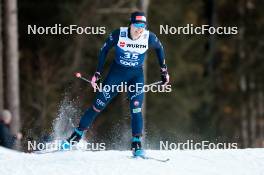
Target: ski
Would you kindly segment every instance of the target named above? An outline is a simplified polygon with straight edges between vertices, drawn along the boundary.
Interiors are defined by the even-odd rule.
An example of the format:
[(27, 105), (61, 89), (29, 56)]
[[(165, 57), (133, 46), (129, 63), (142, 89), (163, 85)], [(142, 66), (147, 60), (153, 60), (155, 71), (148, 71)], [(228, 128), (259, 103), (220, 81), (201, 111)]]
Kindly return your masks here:
[[(43, 150), (39, 151), (34, 151), (31, 153), (38, 154), (45, 154), (59, 152), (63, 152), (63, 150)], [(65, 151), (65, 150), (64, 149), (64, 151)]]
[(135, 159), (139, 158), (147, 160), (154, 160), (160, 162), (164, 162), (164, 163), (169, 161), (170, 159), (169, 158), (165, 159), (161, 159), (149, 156), (145, 156), (143, 155), (141, 156), (131, 156), (129, 157)]
[(168, 162), (170, 159), (169, 158), (165, 159), (159, 159), (154, 157), (146, 156), (138, 156), (143, 159), (153, 160), (161, 162)]
[(93, 152), (98, 152), (102, 150), (92, 150), (78, 149), (65, 150), (61, 149), (56, 149), (54, 150), (46, 150), (34, 151), (30, 153), (37, 154), (46, 154), (60, 152), (62, 153), (65, 152), (80, 151), (84, 152), (88, 151)]

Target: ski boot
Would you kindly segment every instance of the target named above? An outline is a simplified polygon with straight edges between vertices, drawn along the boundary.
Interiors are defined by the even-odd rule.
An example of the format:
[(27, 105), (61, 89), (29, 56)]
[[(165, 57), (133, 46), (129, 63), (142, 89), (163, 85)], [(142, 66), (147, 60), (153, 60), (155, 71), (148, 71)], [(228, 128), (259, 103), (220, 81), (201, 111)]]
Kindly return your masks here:
[(72, 146), (78, 143), (81, 139), (83, 135), (84, 131), (80, 130), (77, 128), (75, 128), (74, 131), (71, 136), (67, 139), (62, 141), (61, 144), (60, 149), (63, 150), (70, 150)]
[(133, 137), (132, 140), (131, 147), (132, 153), (134, 157), (141, 157), (145, 156), (145, 152), (142, 148), (141, 142), (141, 138), (139, 137)]

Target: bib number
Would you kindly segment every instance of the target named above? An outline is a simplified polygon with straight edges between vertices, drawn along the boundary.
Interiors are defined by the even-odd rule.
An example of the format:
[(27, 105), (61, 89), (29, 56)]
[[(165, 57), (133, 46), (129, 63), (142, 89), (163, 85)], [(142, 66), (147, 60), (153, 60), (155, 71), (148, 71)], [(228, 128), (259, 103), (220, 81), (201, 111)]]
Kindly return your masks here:
[(124, 55), (125, 60), (126, 59), (130, 59), (137, 60), (139, 55), (140, 54), (136, 53), (125, 52)]

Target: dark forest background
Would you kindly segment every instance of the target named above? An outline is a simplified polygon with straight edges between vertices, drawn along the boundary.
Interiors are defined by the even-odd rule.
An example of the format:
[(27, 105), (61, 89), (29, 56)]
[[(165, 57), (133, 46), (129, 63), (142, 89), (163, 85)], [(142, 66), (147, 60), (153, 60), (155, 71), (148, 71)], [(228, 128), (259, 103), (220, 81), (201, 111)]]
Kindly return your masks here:
[[(54, 123), (59, 116), (64, 120), (71, 120), (76, 127), (81, 114), (91, 103), (95, 95), (89, 85), (75, 78), (74, 74), (77, 70), (88, 76), (92, 75), (96, 69), (99, 50), (110, 32), (119, 27), (128, 25), (130, 13), (137, 9), (145, 11), (148, 17), (148, 28), (156, 34), (163, 44), (171, 80), (172, 93), (146, 93), (145, 116), (146, 147), (158, 148), (160, 140), (173, 142), (184, 141), (192, 139), (196, 141), (207, 140), (214, 142), (237, 142), (241, 148), (250, 147), (264, 147), (264, 83), (263, 79), (264, 67), (263, 55), (264, 51), (264, 17), (263, 13), (264, 1), (256, 0), (200, 0), (196, 1), (186, 0), (143, 0), (139, 1), (113, 0), (19, 0), (15, 10), (10, 12), (7, 7), (9, 3), (16, 3), (15, 0), (2, 1), (1, 71), (1, 108), (7, 108), (11, 110), (17, 120), (12, 125), (15, 130), (21, 130), (24, 136), (22, 143), (32, 139), (36, 140), (45, 138), (54, 132)], [(129, 147), (130, 131), (130, 122), (128, 104), (123, 93), (114, 100), (96, 120), (92, 129), (87, 135), (88, 139), (99, 142), (107, 142), (109, 148), (124, 149)], [(159, 35), (159, 25), (180, 26), (186, 26), (186, 24), (220, 26), (236, 26), (240, 29), (238, 35)], [(105, 26), (107, 34), (103, 35), (27, 35), (27, 28), (28, 24), (42, 26), (54, 26), (54, 24), (88, 26)], [(158, 62), (154, 50), (149, 50), (146, 65), (147, 82), (154, 82), (160, 79)], [(108, 55), (103, 74), (105, 76), (114, 56), (113, 49)], [(10, 38), (8, 34), (12, 29), (13, 25), (17, 25), (17, 37)], [(17, 97), (9, 89), (14, 86), (15, 81), (19, 81)], [(11, 61), (17, 62), (19, 69), (13, 73), (7, 70), (12, 70)], [(19, 108), (12, 108), (12, 101), (19, 97), (20, 101)], [(17, 15), (17, 23), (9, 23), (9, 16)], [(18, 49), (11, 47), (17, 38)], [(15, 73), (19, 78), (10, 78)], [(67, 132), (65, 128), (61, 128), (63, 133)], [(17, 51), (17, 55), (8, 54)]]

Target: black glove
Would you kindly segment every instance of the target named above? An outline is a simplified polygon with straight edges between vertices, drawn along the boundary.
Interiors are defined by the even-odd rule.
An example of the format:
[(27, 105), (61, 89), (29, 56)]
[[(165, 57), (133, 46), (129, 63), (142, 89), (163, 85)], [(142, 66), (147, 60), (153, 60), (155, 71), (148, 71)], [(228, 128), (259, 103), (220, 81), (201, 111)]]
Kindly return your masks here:
[(160, 70), (161, 74), (161, 76), (162, 84), (165, 85), (169, 83), (169, 75), (167, 70), (167, 66), (165, 65), (163, 65)]

